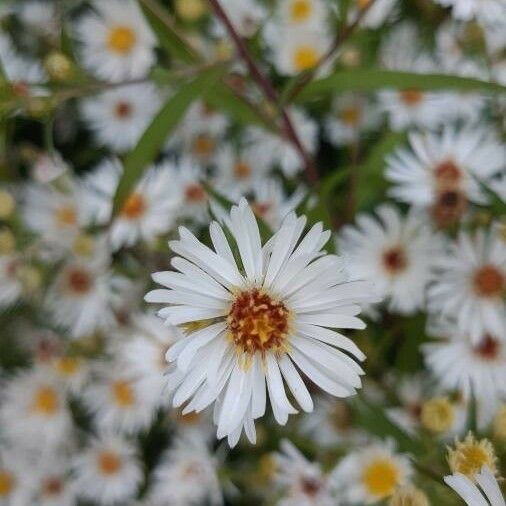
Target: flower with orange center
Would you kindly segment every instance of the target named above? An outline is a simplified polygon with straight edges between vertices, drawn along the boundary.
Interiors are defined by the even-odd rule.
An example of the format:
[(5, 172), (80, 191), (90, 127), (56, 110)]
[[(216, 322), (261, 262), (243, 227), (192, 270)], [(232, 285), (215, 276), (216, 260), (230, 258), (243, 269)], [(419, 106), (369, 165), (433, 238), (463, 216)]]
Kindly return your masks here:
[(121, 380), (112, 383), (111, 388), (113, 398), (116, 405), (122, 408), (130, 408), (135, 405), (135, 395), (134, 391), (130, 382)]
[(496, 361), (500, 357), (501, 353), (501, 345), (499, 341), (491, 336), (487, 334), (483, 338), (477, 345), (473, 346), (473, 350), (476, 355), (482, 359), (486, 361)]
[(365, 9), (370, 4), (371, 0), (356, 0), (357, 4), (359, 9)]
[(458, 185), (462, 180), (463, 175), (462, 171), (455, 162), (450, 159), (440, 163), (434, 168), (433, 173), (436, 185), (446, 187), (454, 187)]
[(200, 158), (205, 159), (209, 157), (214, 153), (216, 146), (214, 139), (210, 136), (205, 134), (201, 134), (196, 137), (193, 142), (192, 150), (195, 155)]
[(119, 101), (121, 102), (116, 103), (114, 109), (114, 113), (115, 117), (121, 120), (129, 119), (132, 115), (133, 109), (132, 104), (124, 101)]
[(264, 354), (269, 351), (279, 353), (285, 351), (287, 346), (287, 339), (290, 328), (290, 312), (282, 302), (278, 301), (267, 293), (256, 288), (238, 293), (233, 302), (227, 318), (227, 324), (229, 335), (239, 354), (253, 355), (257, 352)]
[(69, 267), (65, 272), (65, 287), (67, 292), (73, 295), (77, 296), (81, 296), (85, 295), (89, 293), (93, 285), (93, 277), (89, 272), (82, 268), (76, 267)]
[(63, 376), (67, 376), (67, 377), (75, 375), (79, 371), (81, 367), (81, 362), (79, 358), (67, 356), (63, 356), (65, 357), (60, 357), (55, 360), (54, 366), (57, 372)]
[(200, 184), (196, 183), (193, 183), (188, 185), (185, 189), (185, 198), (187, 202), (197, 204), (201, 204), (207, 202), (207, 193), (204, 187)]
[(402, 103), (409, 107), (414, 107), (420, 105), (424, 99), (424, 94), (422, 91), (415, 89), (405, 89), (400, 91), (399, 92), (399, 97)]
[(107, 47), (113, 52), (122, 56), (128, 55), (133, 49), (137, 40), (136, 32), (129, 26), (118, 25), (110, 29), (107, 40)]
[(37, 389), (33, 395), (31, 407), (33, 411), (40, 415), (47, 416), (53, 416), (60, 410), (60, 401), (58, 393), (54, 388), (47, 386), (42, 386)]
[(384, 251), (382, 258), (383, 266), (386, 272), (390, 275), (394, 276), (401, 273), (405, 271), (408, 265), (408, 261), (405, 249), (401, 245), (395, 246)]
[(235, 178), (240, 180), (247, 179), (251, 176), (252, 172), (252, 169), (249, 163), (245, 162), (246, 161), (239, 160), (234, 165), (233, 169), (233, 173)]
[(473, 286), (475, 291), (478, 296), (486, 298), (493, 298), (502, 296), (506, 288), (506, 280), (504, 274), (495, 265), (489, 264), (485, 264), (476, 270), (473, 275)]
[(147, 204), (145, 199), (143, 195), (137, 192), (133, 192), (127, 199), (123, 205), (120, 214), (123, 217), (131, 221), (139, 220), (145, 213), (147, 209)]
[(119, 455), (112, 451), (107, 451), (107, 450), (99, 453), (97, 457), (97, 462), (98, 468), (101, 474), (108, 476), (115, 475), (120, 472), (122, 465), (122, 461)]
[(69, 205), (65, 205), (55, 210), (55, 220), (58, 226), (62, 228), (67, 227), (73, 227), (77, 225), (77, 212), (75, 208)]

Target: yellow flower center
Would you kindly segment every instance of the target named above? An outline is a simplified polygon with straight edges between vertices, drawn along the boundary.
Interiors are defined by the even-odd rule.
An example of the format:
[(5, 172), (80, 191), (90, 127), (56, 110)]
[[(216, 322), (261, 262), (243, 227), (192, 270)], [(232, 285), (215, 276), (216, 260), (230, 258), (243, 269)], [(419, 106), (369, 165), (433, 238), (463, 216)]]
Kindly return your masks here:
[(111, 51), (116, 53), (120, 55), (125, 55), (130, 53), (135, 45), (137, 38), (135, 31), (131, 27), (127, 26), (119, 25), (111, 29), (109, 33), (107, 43), (108, 47)]
[(364, 9), (370, 4), (371, 0), (356, 0), (357, 2), (358, 8), (362, 10), (363, 9)]
[(393, 461), (387, 457), (379, 457), (367, 464), (362, 474), (362, 482), (369, 495), (373, 496), (378, 499), (385, 498), (393, 494), (399, 483), (401, 477), (399, 469)]
[(55, 215), (55, 219), (58, 226), (62, 228), (65, 227), (71, 227), (77, 225), (77, 213), (74, 207), (70, 206), (62, 206), (56, 210)]
[(207, 3), (203, 0), (176, 0), (174, 5), (176, 12), (179, 16), (183, 20), (192, 22), (197, 20), (205, 14), (207, 10)]
[(289, 332), (290, 312), (281, 301), (276, 300), (268, 294), (255, 288), (251, 290), (240, 292), (235, 298), (227, 318), (228, 332), (239, 354), (253, 355), (257, 352), (264, 353), (268, 351), (282, 351), (286, 349), (286, 342)]
[(482, 467), (486, 464), (494, 473), (496, 469), (496, 458), (494, 448), (488, 439), (477, 440), (470, 432), (466, 437), (464, 441), (457, 441), (455, 449), (449, 449), (448, 458), (449, 465), (452, 473), (461, 473), (473, 480), (475, 475), (480, 472)]
[(200, 158), (206, 158), (213, 154), (216, 146), (214, 141), (209, 135), (201, 134), (194, 139), (193, 144), (193, 150), (194, 154)]
[(426, 495), (419, 489), (413, 486), (409, 485), (404, 487), (398, 488), (390, 500), (389, 506), (430, 506), (429, 502)]
[(119, 472), (121, 468), (122, 464), (120, 457), (112, 451), (102, 451), (98, 456), (98, 467), (101, 473), (108, 476), (113, 475)]
[(72, 376), (78, 372), (80, 368), (80, 360), (75, 357), (61, 357), (56, 360), (55, 364), (55, 368), (57, 372), (64, 376)]
[(294, 53), (294, 58), (293, 62), (294, 66), (297, 71), (301, 71), (309, 69), (313, 67), (318, 63), (319, 57), (319, 52), (313, 47), (308, 45), (297, 47)]
[(72, 247), (73, 252), (77, 255), (82, 256), (90, 256), (94, 249), (94, 241), (92, 237), (86, 234), (80, 234), (74, 239)]
[(49, 416), (54, 415), (58, 411), (60, 403), (59, 398), (57, 392), (53, 388), (49, 387), (40, 387), (33, 396), (32, 403), (32, 410), (37, 413), (45, 416)]
[(127, 408), (133, 406), (135, 403), (135, 395), (130, 383), (126, 381), (117, 381), (112, 384), (112, 391), (114, 400), (117, 405), (123, 408)]
[(4, 190), (0, 190), (0, 219), (6, 219), (11, 215), (14, 210), (15, 206), (15, 201), (12, 195), (8, 191)]
[(13, 490), (15, 486), (15, 479), (12, 474), (5, 470), (0, 470), (0, 498), (4, 498), (9, 496)]
[(361, 111), (359, 107), (353, 105), (343, 109), (340, 113), (340, 118), (342, 122), (349, 126), (355, 126), (358, 124), (361, 117)]
[(421, 412), (421, 423), (423, 427), (433, 432), (439, 433), (448, 431), (453, 426), (455, 419), (454, 407), (447, 397), (437, 397), (427, 401), (422, 405)]
[(137, 220), (143, 216), (147, 208), (146, 202), (144, 198), (140, 193), (134, 192), (127, 199), (123, 206), (120, 214), (127, 219), (132, 221)]
[(252, 172), (251, 166), (247, 163), (243, 161), (239, 161), (234, 165), (233, 172), (233, 173), (236, 179), (246, 179), (250, 177)]
[(12, 252), (15, 248), (16, 242), (14, 234), (10, 230), (6, 229), (2, 229), (0, 232), (0, 255), (4, 255)]
[(291, 4), (290, 11), (290, 17), (292, 21), (298, 23), (307, 20), (310, 16), (312, 12), (312, 5), (310, 0), (293, 0)]

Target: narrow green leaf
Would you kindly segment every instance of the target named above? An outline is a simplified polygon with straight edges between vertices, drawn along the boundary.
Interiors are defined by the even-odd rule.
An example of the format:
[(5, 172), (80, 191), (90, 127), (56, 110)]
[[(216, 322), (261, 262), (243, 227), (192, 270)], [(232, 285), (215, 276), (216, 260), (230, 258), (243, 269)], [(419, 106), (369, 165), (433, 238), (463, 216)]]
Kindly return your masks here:
[(124, 172), (117, 189), (114, 200), (113, 213), (117, 212), (147, 165), (153, 161), (161, 148), (166, 141), (169, 134), (177, 125), (184, 115), (191, 104), (199, 95), (203, 95), (206, 89), (215, 84), (222, 74), (222, 69), (212, 69), (202, 74), (192, 81), (181, 86), (180, 90), (169, 98), (157, 114), (140, 139), (137, 145), (126, 157), (124, 164)]
[(354, 70), (339, 70), (324, 78), (316, 80), (308, 84), (296, 97), (296, 101), (301, 102), (312, 100), (333, 92), (352, 91), (373, 91), (384, 88), (432, 90), (479, 91), (493, 93), (506, 93), (506, 86), (477, 79), (441, 74), (420, 74), (409, 72), (370, 69), (356, 69)]
[(195, 53), (177, 33), (163, 22), (154, 10), (150, 3), (140, 1), (139, 4), (145, 16), (151, 27), (157, 36), (158, 40), (163, 48), (174, 58), (187, 63), (194, 63), (198, 61), (198, 57)]

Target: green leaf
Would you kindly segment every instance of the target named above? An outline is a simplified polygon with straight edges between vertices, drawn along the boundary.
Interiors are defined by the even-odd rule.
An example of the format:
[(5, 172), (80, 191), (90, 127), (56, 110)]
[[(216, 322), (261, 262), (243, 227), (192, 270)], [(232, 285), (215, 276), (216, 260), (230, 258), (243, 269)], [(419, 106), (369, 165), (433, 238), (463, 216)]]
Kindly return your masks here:
[(160, 12), (157, 11), (163, 8), (150, 2), (140, 0), (139, 4), (145, 16), (151, 27), (157, 36), (158, 40), (163, 48), (175, 59), (188, 63), (193, 63), (198, 62), (198, 57), (191, 47), (190, 47), (179, 34), (160, 18)]
[(506, 93), (506, 86), (477, 79), (441, 74), (420, 74), (409, 72), (370, 69), (355, 69), (353, 70), (339, 70), (324, 78), (316, 80), (306, 85), (296, 97), (296, 101), (303, 102), (321, 97), (329, 93), (347, 91), (373, 91), (385, 88), (431, 90), (480, 91), (494, 93)]
[(249, 103), (244, 99), (236, 94), (230, 89), (223, 86), (222, 87), (213, 89), (206, 93), (205, 98), (206, 102), (211, 106), (229, 115), (242, 125), (249, 125), (253, 124), (272, 131), (275, 131), (273, 124), (269, 124), (259, 112)]
[(126, 157), (124, 163), (124, 172), (119, 184), (114, 198), (113, 213), (117, 213), (136, 182), (142, 174), (146, 166), (154, 160), (163, 145), (166, 141), (169, 134), (177, 125), (182, 118), (193, 101), (220, 78), (222, 69), (212, 69), (202, 74), (192, 81), (181, 86), (180, 90), (169, 98), (157, 114), (140, 139), (137, 145)]

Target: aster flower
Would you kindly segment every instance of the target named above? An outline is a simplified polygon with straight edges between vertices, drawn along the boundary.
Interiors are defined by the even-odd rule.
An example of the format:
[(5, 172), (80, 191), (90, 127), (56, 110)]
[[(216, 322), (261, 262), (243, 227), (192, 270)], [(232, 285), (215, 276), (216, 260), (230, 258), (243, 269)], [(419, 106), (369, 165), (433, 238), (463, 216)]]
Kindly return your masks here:
[(110, 0), (106, 2), (94, 1), (93, 6), (94, 11), (84, 14), (75, 27), (76, 36), (82, 44), (81, 55), (84, 66), (88, 68), (99, 78), (112, 81), (120, 81), (126, 79), (133, 79), (145, 76), (154, 61), (154, 49), (156, 40), (149, 26), (145, 20), (136, 2), (132, 0)]
[(209, 451), (204, 440), (196, 434), (190, 436), (188, 434), (183, 437), (178, 437), (170, 448), (163, 454), (160, 462), (154, 471), (154, 484), (148, 499), (153, 506), (164, 506), (169, 503), (175, 506), (184, 506), (192, 504), (200, 504), (204, 499), (211, 505), (219, 505), (223, 503), (223, 499), (217, 474), (217, 460)]
[(477, 483), (475, 483), (461, 473), (456, 473), (452, 475), (445, 476), (444, 481), (449, 486), (463, 499), (468, 506), (503, 506), (506, 504), (497, 481), (490, 469), (485, 465), (475, 477)]
[[(331, 235), (318, 223), (302, 238), (305, 218), (288, 217), (275, 235), (263, 247), (253, 212), (244, 199), (230, 211), (230, 232), (235, 244), (228, 241), (222, 228), (216, 223), (211, 223), (210, 232), (214, 250), (202, 244), (186, 228), (180, 227), (180, 240), (170, 242), (170, 247), (178, 256), (171, 261), (177, 272), (161, 272), (153, 275), (154, 280), (166, 287), (147, 293), (146, 301), (169, 304), (158, 312), (167, 322), (185, 329), (186, 337), (178, 341), (169, 351), (167, 358), (172, 364), (168, 379), (169, 387), (175, 391), (174, 405), (178, 406), (190, 400), (184, 411), (200, 411), (215, 401), (215, 420), (218, 426), (218, 437), (231, 436), (236, 442), (245, 422), (250, 439), (254, 439), (253, 420), (264, 415), (266, 407), (266, 384), (275, 419), (285, 425), (289, 414), (297, 412), (286, 396), (283, 378), (297, 401), (306, 412), (313, 409), (312, 399), (295, 365), (310, 379), (327, 392), (339, 397), (351, 396), (360, 386), (362, 370), (352, 358), (339, 349), (345, 350), (360, 361), (364, 356), (350, 340), (331, 328), (364, 328), (364, 324), (356, 316), (360, 311), (359, 303), (370, 299), (370, 285), (366, 282), (345, 282), (339, 259), (320, 251)], [(231, 247), (237, 247), (240, 259), (234, 257)]]
[(139, 463), (136, 450), (133, 445), (120, 436), (106, 433), (91, 441), (87, 447), (78, 455), (74, 459), (72, 465), (75, 489), (79, 497), (96, 502), (105, 506), (121, 503), (128, 504), (132, 501), (142, 480), (142, 469)]
[(476, 344), (487, 334), (501, 340), (506, 340), (506, 303), (504, 299), (504, 292), (506, 285), (506, 247), (504, 241), (492, 230), (488, 231), (481, 229), (476, 232), (474, 237), (462, 231), (456, 241), (449, 244), (446, 253), (436, 262), (434, 281), (428, 289), (428, 307), (430, 312), (454, 319), (461, 331), (469, 336), (472, 342)]
[(430, 226), (416, 213), (412, 212), (404, 219), (397, 209), (389, 205), (382, 205), (376, 210), (379, 220), (364, 214), (357, 216), (357, 226), (345, 226), (339, 240), (339, 245), (347, 262), (347, 267), (353, 279), (362, 276), (374, 282), (375, 289), (380, 297), (386, 297), (391, 311), (410, 314), (423, 307), (425, 302), (425, 288), (429, 282), (434, 255), (439, 251), (439, 240), (432, 232)]
[(412, 472), (411, 464), (407, 456), (395, 453), (392, 441), (384, 443), (372, 444), (345, 456), (332, 473), (332, 479), (336, 487), (343, 495), (350, 504), (370, 504), (388, 498), (400, 487), (407, 484)]
[(140, 137), (144, 132), (160, 106), (161, 98), (156, 88), (150, 84), (134, 84), (123, 86), (106, 91), (97, 96), (85, 99), (81, 104), (82, 115), (89, 128), (94, 132), (97, 144), (106, 146), (118, 153), (124, 152), (135, 146)]

